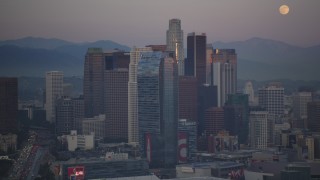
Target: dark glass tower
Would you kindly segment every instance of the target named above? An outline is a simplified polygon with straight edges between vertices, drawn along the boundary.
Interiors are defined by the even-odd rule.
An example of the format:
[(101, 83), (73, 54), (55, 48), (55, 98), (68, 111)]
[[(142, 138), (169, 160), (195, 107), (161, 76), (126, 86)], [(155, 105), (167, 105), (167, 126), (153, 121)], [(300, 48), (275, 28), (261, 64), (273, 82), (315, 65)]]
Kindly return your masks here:
[(198, 111), (197, 107), (198, 97), (197, 95), (198, 91), (197, 84), (197, 80), (195, 77), (191, 76), (179, 76), (179, 119), (187, 119), (191, 121), (198, 122), (198, 117), (197, 119)]
[[(139, 132), (139, 144), (146, 145), (146, 148), (142, 148), (142, 153), (149, 161), (152, 165), (152, 151), (155, 150), (159, 151), (159, 148), (153, 149), (150, 145), (150, 139), (145, 140), (147, 134), (156, 135), (157, 135), (162, 142), (162, 147), (160, 147), (161, 153), (163, 156), (159, 162), (155, 162), (160, 166), (168, 167), (176, 165), (177, 159), (177, 134), (178, 112), (178, 73), (176, 60), (172, 57), (170, 53), (154, 52), (143, 52), (139, 61), (137, 74), (138, 92), (138, 110)], [(147, 137), (152, 137), (151, 135)]]
[(207, 83), (206, 82), (206, 34), (204, 33), (199, 34), (192, 32), (194, 33), (189, 33), (187, 39), (187, 60), (185, 63), (185, 75), (188, 76), (194, 76), (197, 78), (198, 82), (199, 85)]
[(106, 137), (111, 140), (117, 142), (127, 142), (128, 136), (128, 76), (128, 68), (120, 68), (117, 69), (105, 71), (105, 103), (106, 125)]
[(239, 138), (239, 143), (243, 144), (248, 142), (249, 126), (249, 107), (248, 96), (247, 94), (243, 94), (237, 93), (239, 94), (230, 94), (228, 95), (228, 99), (224, 107), (225, 113), (225, 126), (226, 130), (230, 132), (230, 134), (235, 136), (236, 134)]
[(15, 133), (17, 132), (17, 128), (18, 104), (18, 82), (17, 78), (6, 78), (0, 77), (0, 134)]
[(104, 88), (106, 82), (105, 71), (113, 70), (118, 68), (122, 68), (129, 69), (130, 55), (128, 52), (124, 52), (119, 50), (114, 50), (107, 52), (103, 52), (102, 48), (88, 48), (85, 58), (84, 71), (84, 93), (85, 113), (85, 117), (92, 117), (97, 116), (105, 113), (105, 109), (106, 104), (105, 99), (105, 86)]
[(105, 67), (104, 58), (104, 54), (102, 49), (100, 48), (89, 48), (87, 52), (85, 57), (84, 72), (84, 82), (83, 86), (84, 90), (84, 97), (85, 113), (85, 117), (91, 117), (99, 115), (104, 113), (104, 83), (103, 85), (104, 77), (104, 65)]

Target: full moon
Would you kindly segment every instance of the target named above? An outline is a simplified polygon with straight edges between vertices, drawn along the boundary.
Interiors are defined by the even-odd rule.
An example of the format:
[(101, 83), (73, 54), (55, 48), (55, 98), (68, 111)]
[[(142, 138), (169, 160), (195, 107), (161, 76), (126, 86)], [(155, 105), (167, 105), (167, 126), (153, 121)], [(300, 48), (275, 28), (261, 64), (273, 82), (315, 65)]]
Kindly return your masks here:
[(279, 12), (283, 15), (285, 15), (289, 13), (289, 7), (286, 5), (282, 5), (281, 7), (280, 5)]

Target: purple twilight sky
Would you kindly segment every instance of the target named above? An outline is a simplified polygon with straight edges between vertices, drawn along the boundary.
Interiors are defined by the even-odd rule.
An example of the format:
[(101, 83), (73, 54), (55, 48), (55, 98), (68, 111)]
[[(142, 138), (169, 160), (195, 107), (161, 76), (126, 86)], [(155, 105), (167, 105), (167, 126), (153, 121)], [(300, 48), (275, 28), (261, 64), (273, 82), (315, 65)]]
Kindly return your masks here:
[[(0, 40), (16, 39), (28, 36), (51, 38), (57, 38), (75, 42), (103, 40), (112, 40), (130, 46), (143, 46), (149, 44), (164, 44), (170, 18), (177, 18), (181, 19), (185, 36), (190, 32), (206, 32), (209, 42), (220, 41), (240, 41), (255, 37), (265, 38), (282, 41), (291, 44), (305, 47), (320, 44), (320, 0), (198, 0), (1, 0), (0, 11)], [(283, 16), (279, 12), (279, 7), (283, 4), (287, 4), (290, 8), (289, 14)]]

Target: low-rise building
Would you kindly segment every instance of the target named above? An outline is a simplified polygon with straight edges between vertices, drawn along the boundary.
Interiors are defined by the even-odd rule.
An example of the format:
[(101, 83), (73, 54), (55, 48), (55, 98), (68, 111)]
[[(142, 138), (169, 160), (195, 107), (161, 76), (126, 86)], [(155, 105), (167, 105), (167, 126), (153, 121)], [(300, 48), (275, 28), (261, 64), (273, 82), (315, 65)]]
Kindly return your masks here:
[(78, 159), (71, 159), (67, 161), (61, 161), (54, 165), (54, 167), (58, 167), (60, 173), (56, 173), (56, 179), (69, 179), (72, 177), (79, 176), (83, 179), (104, 179), (126, 177), (142, 176), (146, 175), (150, 175), (149, 168), (148, 164), (146, 160), (138, 159), (140, 160), (132, 159), (121, 159), (107, 160), (104, 158), (83, 158)]
[(82, 131), (84, 135), (90, 135), (93, 131), (96, 139), (102, 139), (105, 137), (106, 133), (106, 116), (103, 114), (98, 115), (100, 116), (96, 116), (92, 118), (84, 118), (82, 121)]
[(72, 130), (70, 134), (70, 135), (65, 136), (67, 137), (68, 149), (70, 151), (75, 151), (77, 148), (86, 150), (93, 149), (95, 147), (94, 134), (88, 135), (77, 135), (77, 131), (76, 130)]
[(187, 164), (177, 165), (176, 168), (176, 172), (177, 178), (181, 178), (200, 177), (208, 177), (229, 178), (236, 178), (243, 177), (243, 172), (244, 164), (235, 162), (227, 161), (223, 162), (207, 162), (197, 163)]

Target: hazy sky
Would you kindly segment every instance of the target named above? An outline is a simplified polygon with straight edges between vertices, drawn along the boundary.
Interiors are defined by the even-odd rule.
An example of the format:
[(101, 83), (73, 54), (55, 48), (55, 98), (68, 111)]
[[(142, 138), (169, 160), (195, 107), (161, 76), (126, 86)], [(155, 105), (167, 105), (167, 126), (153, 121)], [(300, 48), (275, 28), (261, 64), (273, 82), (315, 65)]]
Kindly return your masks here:
[[(283, 41), (287, 43), (306, 47), (320, 44), (320, 0), (0, 0), (0, 40), (14, 39), (29, 36), (51, 38), (57, 38), (75, 42), (103, 40), (112, 40), (122, 44), (142, 46), (149, 44), (164, 44), (170, 18), (177, 18), (181, 19), (185, 36), (192, 31), (207, 33), (207, 42), (222, 41), (226, 42), (244, 40), (254, 37), (260, 37)], [(280, 15), (279, 8), (283, 4), (287, 4), (290, 8), (289, 15)]]

